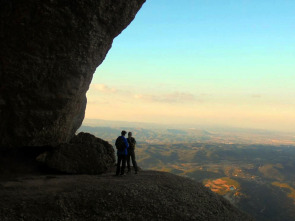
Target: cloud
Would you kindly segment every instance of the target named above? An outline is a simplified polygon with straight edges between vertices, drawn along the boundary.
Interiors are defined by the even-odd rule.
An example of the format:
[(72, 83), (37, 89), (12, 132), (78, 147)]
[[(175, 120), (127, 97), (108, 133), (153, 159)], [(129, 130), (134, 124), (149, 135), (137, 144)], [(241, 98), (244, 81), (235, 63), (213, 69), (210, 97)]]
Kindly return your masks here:
[(183, 103), (192, 102), (196, 101), (195, 95), (191, 94), (192, 93), (175, 92), (173, 93), (156, 95), (146, 94), (135, 94), (134, 97), (135, 99), (152, 102), (163, 103)]
[(118, 91), (114, 88), (112, 88), (104, 84), (91, 84), (91, 89), (92, 89), (105, 93), (115, 93)]

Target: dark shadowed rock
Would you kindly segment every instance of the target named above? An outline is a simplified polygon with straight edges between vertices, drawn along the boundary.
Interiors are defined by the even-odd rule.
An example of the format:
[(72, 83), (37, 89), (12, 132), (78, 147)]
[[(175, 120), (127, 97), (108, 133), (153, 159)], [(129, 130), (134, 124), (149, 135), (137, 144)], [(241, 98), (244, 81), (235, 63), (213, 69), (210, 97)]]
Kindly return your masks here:
[(90, 134), (81, 132), (72, 139), (69, 143), (61, 144), (56, 147), (51, 151), (48, 151), (38, 156), (37, 159), (39, 162), (43, 162), (48, 167), (57, 171), (66, 173), (77, 174), (99, 174), (104, 172), (115, 164), (115, 156), (113, 147), (109, 143)]
[(101, 64), (111, 46), (113, 40), (133, 19), (145, 0), (44, 0), (40, 1), (32, 0), (0, 0), (0, 120), (0, 147), (11, 146), (33, 146), (54, 145), (67, 142), (71, 139), (83, 121), (86, 104), (86, 94), (94, 72), (97, 66)]
[(24, 177), (11, 181), (0, 181), (0, 220), (134, 220), (138, 221), (143, 220), (178, 220), (217, 221), (221, 220), (228, 221), (241, 221), (252, 220), (251, 218), (234, 207), (229, 202), (198, 183), (189, 179), (166, 173), (151, 171), (143, 171), (136, 175), (130, 174), (123, 177), (115, 177), (110, 174), (105, 174), (98, 176), (92, 176), (86, 175)]

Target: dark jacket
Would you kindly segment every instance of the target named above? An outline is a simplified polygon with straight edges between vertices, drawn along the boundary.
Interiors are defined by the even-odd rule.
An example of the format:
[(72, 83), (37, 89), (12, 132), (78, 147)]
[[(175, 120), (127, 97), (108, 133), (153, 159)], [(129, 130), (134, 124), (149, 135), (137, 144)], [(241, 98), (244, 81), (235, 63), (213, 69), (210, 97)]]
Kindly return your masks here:
[(127, 138), (127, 139), (129, 146), (129, 150), (134, 150), (135, 148), (136, 141), (135, 138), (131, 137), (132, 138)]
[(122, 151), (117, 150), (117, 155), (127, 155), (128, 154), (127, 150), (129, 146), (129, 145), (126, 138), (123, 136), (119, 136), (117, 139), (117, 140), (121, 138), (119, 137), (123, 138), (125, 146), (125, 149)]

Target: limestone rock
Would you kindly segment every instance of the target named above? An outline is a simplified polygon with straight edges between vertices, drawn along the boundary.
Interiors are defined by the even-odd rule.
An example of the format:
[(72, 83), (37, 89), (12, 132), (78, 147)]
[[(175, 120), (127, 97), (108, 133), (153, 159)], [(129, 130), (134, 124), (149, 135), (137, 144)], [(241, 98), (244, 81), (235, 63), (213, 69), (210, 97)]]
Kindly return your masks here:
[(104, 172), (115, 164), (115, 156), (113, 147), (109, 143), (90, 134), (81, 132), (76, 136), (68, 143), (61, 144), (56, 147), (51, 151), (43, 153), (37, 157), (37, 160), (46, 164), (46, 166), (57, 171), (62, 172), (73, 174), (100, 174)]
[(35, 146), (54, 145), (67, 142), (71, 139), (83, 121), (86, 104), (86, 94), (94, 72), (97, 66), (101, 64), (111, 46), (113, 40), (133, 19), (145, 0), (44, 0), (40, 1), (32, 0), (0, 0), (0, 120), (0, 147), (15, 146)]

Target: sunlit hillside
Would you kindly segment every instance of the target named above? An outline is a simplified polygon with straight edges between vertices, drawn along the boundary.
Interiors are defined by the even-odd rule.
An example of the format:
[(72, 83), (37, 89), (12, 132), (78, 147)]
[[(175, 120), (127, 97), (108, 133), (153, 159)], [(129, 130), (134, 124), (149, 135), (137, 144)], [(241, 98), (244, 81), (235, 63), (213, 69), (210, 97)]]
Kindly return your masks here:
[[(295, 146), (293, 146), (294, 140), (291, 135), (286, 135), (272, 132), (262, 131), (239, 131), (235, 133), (218, 131), (196, 130), (192, 134), (191, 130), (177, 129), (152, 128), (147, 129), (131, 127), (95, 127), (83, 126), (80, 130), (91, 132), (97, 136), (107, 140), (113, 144), (122, 129), (133, 132), (134, 136), (137, 140), (136, 152), (137, 162), (141, 168), (170, 172), (182, 176), (189, 177), (202, 183), (213, 191), (225, 197), (238, 207), (247, 212), (259, 220), (280, 220), (291, 221), (295, 215), (294, 193), (295, 185)], [(272, 142), (270, 138), (276, 136), (279, 141), (280, 145)]]

